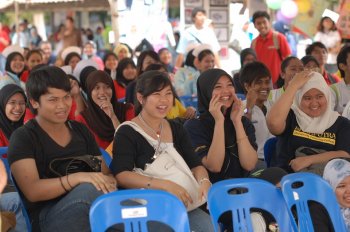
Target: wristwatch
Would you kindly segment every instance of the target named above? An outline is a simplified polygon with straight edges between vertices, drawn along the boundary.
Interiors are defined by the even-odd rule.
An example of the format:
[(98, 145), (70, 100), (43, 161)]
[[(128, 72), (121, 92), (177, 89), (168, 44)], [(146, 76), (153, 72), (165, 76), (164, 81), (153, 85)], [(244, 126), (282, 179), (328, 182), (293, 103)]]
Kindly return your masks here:
[(253, 111), (251, 109), (247, 108), (245, 108), (243, 112), (245, 113), (243, 114), (249, 114)]

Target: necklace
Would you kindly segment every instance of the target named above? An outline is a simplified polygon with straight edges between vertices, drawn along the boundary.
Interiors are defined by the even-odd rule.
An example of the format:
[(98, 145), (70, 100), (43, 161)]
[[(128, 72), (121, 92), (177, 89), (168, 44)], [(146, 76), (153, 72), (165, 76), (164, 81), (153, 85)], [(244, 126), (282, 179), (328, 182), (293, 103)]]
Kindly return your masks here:
[(159, 151), (160, 149), (161, 142), (161, 138), (163, 127), (163, 119), (159, 127), (158, 131), (156, 131), (150, 126), (149, 126), (143, 118), (140, 112), (138, 116), (138, 117), (142, 123), (146, 128), (154, 133), (157, 137), (157, 141), (158, 143), (156, 148), (155, 146), (155, 152), (152, 158), (152, 161), (156, 159), (160, 153)]

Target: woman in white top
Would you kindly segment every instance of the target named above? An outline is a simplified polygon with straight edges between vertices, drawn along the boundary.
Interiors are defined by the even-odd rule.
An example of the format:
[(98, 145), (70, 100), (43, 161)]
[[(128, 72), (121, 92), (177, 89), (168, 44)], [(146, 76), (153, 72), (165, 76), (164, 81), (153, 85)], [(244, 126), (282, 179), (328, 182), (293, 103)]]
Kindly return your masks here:
[(336, 59), (341, 47), (341, 38), (340, 33), (339, 33), (333, 20), (329, 17), (326, 16), (321, 19), (319, 24), (318, 27), (318, 31), (314, 37), (314, 41), (322, 42), (327, 48), (328, 52), (328, 57), (326, 67), (327, 71), (331, 73), (335, 73), (337, 70)]

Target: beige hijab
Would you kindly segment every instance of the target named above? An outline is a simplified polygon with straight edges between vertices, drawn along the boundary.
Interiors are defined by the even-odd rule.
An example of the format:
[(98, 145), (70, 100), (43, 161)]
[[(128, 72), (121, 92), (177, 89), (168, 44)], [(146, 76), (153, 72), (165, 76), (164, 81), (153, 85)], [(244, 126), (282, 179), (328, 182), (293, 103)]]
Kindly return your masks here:
[[(333, 125), (338, 118), (339, 114), (331, 108), (331, 100), (332, 96), (331, 91), (329, 87), (324, 79), (322, 75), (316, 72), (311, 72), (311, 78), (306, 82), (302, 88), (298, 90), (294, 98), (293, 103), (291, 107), (295, 114), (298, 124), (303, 131), (310, 133), (323, 133), (327, 129)], [(327, 100), (327, 109), (323, 114), (318, 117), (311, 117), (306, 114), (300, 109), (300, 105), (303, 95), (312, 88), (315, 88), (323, 92)]]

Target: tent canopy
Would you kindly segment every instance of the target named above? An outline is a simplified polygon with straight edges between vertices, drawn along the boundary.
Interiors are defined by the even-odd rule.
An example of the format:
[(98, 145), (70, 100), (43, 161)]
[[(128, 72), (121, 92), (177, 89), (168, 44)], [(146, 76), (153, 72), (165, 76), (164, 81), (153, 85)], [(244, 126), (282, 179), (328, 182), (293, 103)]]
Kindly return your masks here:
[(6, 12), (15, 10), (15, 1), (18, 2), (19, 10), (22, 11), (60, 11), (64, 10), (87, 11), (91, 10), (96, 11), (100, 11), (104, 10), (109, 11), (110, 7), (108, 0), (97, 0), (99, 1), (93, 0), (0, 0), (0, 12)]

